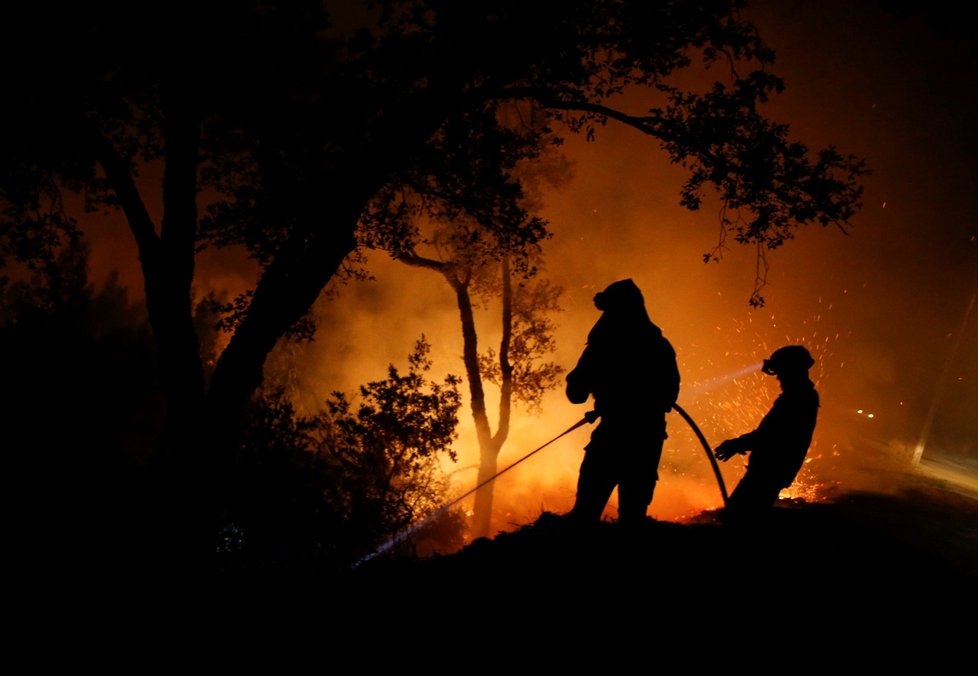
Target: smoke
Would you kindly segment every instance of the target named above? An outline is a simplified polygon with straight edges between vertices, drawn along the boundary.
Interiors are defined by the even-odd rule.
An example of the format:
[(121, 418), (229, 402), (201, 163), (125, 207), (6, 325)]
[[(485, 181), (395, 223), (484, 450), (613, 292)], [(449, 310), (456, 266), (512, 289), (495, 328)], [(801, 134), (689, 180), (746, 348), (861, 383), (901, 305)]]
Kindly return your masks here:
[[(747, 302), (755, 280), (755, 251), (732, 244), (719, 264), (702, 264), (702, 254), (716, 247), (719, 222), (714, 207), (691, 213), (676, 205), (683, 174), (636, 130), (613, 125), (601, 129), (594, 144), (572, 136), (564, 146), (575, 171), (568, 185), (545, 194), (543, 210), (556, 234), (546, 247), (547, 276), (566, 289), (558, 322), (556, 362), (572, 369), (597, 314), (592, 295), (615, 280), (632, 277), (644, 293), (650, 315), (677, 349), (683, 381), (680, 402), (702, 428), (711, 445), (754, 428), (777, 396), (777, 383), (752, 367), (781, 345), (804, 343), (817, 360), (813, 373), (823, 404), (808, 460), (788, 496), (818, 499), (842, 490), (897, 491), (912, 471), (910, 460), (946, 360), (953, 365), (931, 435), (930, 452), (974, 453), (975, 423), (960, 411), (978, 399), (974, 319), (956, 356), (950, 354), (968, 298), (976, 287), (978, 188), (973, 161), (976, 133), (966, 122), (975, 112), (976, 71), (950, 66), (967, 58), (960, 46), (925, 33), (927, 28), (867, 6), (854, 8), (844, 3), (761, 3), (753, 9), (763, 34), (778, 54), (778, 72), (786, 78), (786, 93), (771, 103), (771, 116), (791, 123), (799, 138), (814, 147), (830, 144), (866, 158), (874, 173), (865, 182), (865, 207), (848, 230), (809, 228), (767, 256), (770, 268), (764, 309), (751, 309)], [(441, 355), (438, 366), (461, 374), (461, 339), (450, 289), (433, 274), (375, 260), (377, 316), (335, 311), (354, 322), (360, 355), (371, 355), (348, 372), (376, 369), (401, 354), (415, 334), (424, 329)], [(574, 432), (497, 482), (495, 527), (505, 530), (529, 522), (542, 512), (569, 509), (589, 427)], [(650, 513), (661, 520), (682, 519), (722, 503), (707, 459), (680, 417), (670, 414), (659, 483)], [(501, 468), (571, 425), (587, 408), (570, 405), (559, 391), (548, 394), (538, 417), (519, 410), (499, 460)], [(472, 426), (463, 408), (458, 467), (478, 462)], [(498, 330), (487, 313), (479, 330), (482, 347), (497, 344)], [(743, 473), (743, 463), (735, 459), (721, 466), (729, 490)], [(455, 474), (460, 492), (475, 483), (474, 470)], [(369, 329), (378, 322), (405, 329), (401, 336)], [(944, 101), (938, 120), (929, 101)]]
[[(803, 343), (817, 359), (812, 374), (823, 401), (814, 441), (796, 486), (785, 494), (816, 499), (840, 490), (896, 490), (912, 468), (910, 460), (934, 400), (938, 401), (925, 455), (946, 453), (978, 459), (975, 402), (978, 398), (978, 321), (962, 319), (968, 300), (978, 287), (978, 172), (975, 167), (978, 72), (974, 44), (942, 38), (912, 18), (899, 18), (867, 3), (821, 2), (758, 2), (747, 11), (778, 55), (777, 72), (786, 79), (786, 92), (768, 104), (771, 117), (791, 124), (797, 138), (815, 148), (830, 144), (865, 158), (873, 174), (865, 180), (864, 207), (847, 230), (808, 228), (766, 257), (771, 267), (761, 310), (748, 306), (756, 266), (755, 251), (731, 244), (720, 263), (703, 264), (702, 255), (717, 245), (719, 223), (715, 204), (691, 213), (677, 206), (684, 172), (636, 130), (611, 124), (600, 129), (595, 144), (571, 135), (563, 148), (575, 170), (567, 185), (544, 193), (542, 211), (556, 234), (545, 246), (546, 276), (566, 289), (558, 322), (556, 362), (572, 369), (598, 313), (591, 300), (595, 292), (619, 279), (632, 278), (644, 292), (650, 316), (677, 350), (683, 382), (679, 401), (701, 427), (711, 445), (754, 428), (777, 395), (777, 384), (754, 367), (780, 345)], [(278, 354), (302, 410), (313, 410), (333, 390), (354, 391), (357, 385), (383, 376), (387, 363), (401, 364), (422, 332), (430, 339), (436, 372), (462, 374), (460, 327), (453, 292), (437, 273), (403, 266), (375, 252), (367, 264), (376, 281), (349, 283), (315, 307), (319, 334), (313, 343), (283, 347)], [(509, 529), (531, 521), (543, 511), (563, 512), (570, 507), (589, 428), (584, 426), (497, 481), (495, 528)], [(720, 505), (720, 495), (703, 451), (678, 415), (670, 415), (659, 483), (650, 513), (658, 519), (679, 520)], [(587, 409), (549, 392), (538, 416), (518, 409), (498, 464), (502, 468), (572, 425)], [(474, 484), (478, 450), (467, 402), (462, 408), (457, 464), (449, 466), (459, 495)], [(201, 291), (241, 286), (254, 272), (216, 257), (201, 261)], [(102, 233), (92, 245), (102, 271), (136, 257), (117, 251), (119, 238)], [(490, 308), (478, 316), (480, 347), (498, 346), (498, 321)], [(728, 490), (736, 484), (744, 468), (735, 458), (721, 467)], [(648, 102), (635, 95), (626, 103), (640, 113)], [(493, 425), (497, 392), (490, 386), (487, 393)], [(947, 363), (947, 385), (938, 392), (939, 375)]]

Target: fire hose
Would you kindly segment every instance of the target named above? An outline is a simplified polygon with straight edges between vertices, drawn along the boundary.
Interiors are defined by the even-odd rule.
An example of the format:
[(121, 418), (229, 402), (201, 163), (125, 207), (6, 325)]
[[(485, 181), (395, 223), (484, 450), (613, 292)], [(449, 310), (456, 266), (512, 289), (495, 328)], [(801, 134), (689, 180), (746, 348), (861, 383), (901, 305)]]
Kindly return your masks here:
[(676, 403), (674, 403), (673, 408), (689, 425), (700, 442), (709, 460), (720, 490), (723, 500), (724, 506), (726, 506), (728, 499), (728, 495), (720, 469), (714, 454), (702, 432), (685, 410)]
[(580, 420), (558, 435), (525, 455), (455, 499), (439, 508), (417, 523), (412, 525), (396, 534), (371, 553), (358, 560), (354, 565), (354, 568), (386, 551), (464, 499), (476, 492), (502, 475), (559, 439), (587, 423), (592, 423), (597, 417), (592, 410)]
[[(352, 567), (356, 567), (391, 549), (396, 544), (402, 541), (446, 511), (559, 439), (587, 423), (592, 423), (600, 416), (594, 411), (589, 411), (584, 417), (553, 438), (531, 451), (463, 494), (439, 508), (420, 521), (411, 525), (393, 536), (372, 552), (358, 560)], [(700, 442), (710, 462), (725, 505), (728, 497), (724, 481), (714, 454), (702, 432), (685, 410), (675, 402), (672, 407), (689, 425)]]

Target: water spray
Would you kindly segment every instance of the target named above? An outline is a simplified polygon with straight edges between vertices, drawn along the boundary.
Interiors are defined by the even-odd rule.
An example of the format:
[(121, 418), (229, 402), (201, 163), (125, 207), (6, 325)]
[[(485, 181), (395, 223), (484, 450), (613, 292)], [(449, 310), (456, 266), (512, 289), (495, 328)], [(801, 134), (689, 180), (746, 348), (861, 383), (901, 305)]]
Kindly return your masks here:
[(696, 397), (740, 377), (759, 370), (762, 366), (762, 362), (758, 362), (753, 364), (740, 368), (725, 374), (683, 389), (684, 395), (688, 397)]
[[(592, 423), (600, 416), (594, 411), (590, 411), (580, 420), (550, 440), (520, 458), (463, 494), (434, 511), (425, 518), (394, 535), (377, 548), (354, 563), (352, 567), (355, 568), (390, 550), (394, 546), (431, 522), (446, 511), (559, 439), (587, 423)], [(673, 404), (673, 409), (688, 423), (699, 440), (710, 462), (725, 505), (727, 504), (728, 496), (723, 478), (712, 450), (700, 429), (684, 409), (677, 404)]]
[(410, 536), (461, 501), (476, 492), (530, 457), (566, 435), (587, 423), (593, 423), (597, 418), (596, 412), (590, 411), (580, 420), (561, 433), (517, 460), (465, 493), (439, 508), (420, 521), (408, 527), (390, 538), (374, 551), (358, 560), (352, 567), (356, 567), (368, 561), (389, 550), (395, 545)]

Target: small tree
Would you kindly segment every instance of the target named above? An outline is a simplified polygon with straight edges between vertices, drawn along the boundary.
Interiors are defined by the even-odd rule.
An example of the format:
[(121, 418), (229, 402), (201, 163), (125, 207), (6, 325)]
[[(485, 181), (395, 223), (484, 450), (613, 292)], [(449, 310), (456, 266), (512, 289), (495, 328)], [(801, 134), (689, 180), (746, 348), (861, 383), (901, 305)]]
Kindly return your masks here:
[[(451, 445), (455, 438), (459, 404), (458, 379), (450, 375), (441, 383), (426, 380), (425, 374), (431, 366), (428, 342), (422, 336), (409, 358), (409, 370), (404, 374), (390, 364), (387, 379), (370, 382), (360, 388), (361, 403), (356, 407), (344, 393), (335, 392), (322, 412), (310, 417), (299, 416), (281, 391), (267, 393), (256, 400), (238, 459), (235, 496), (219, 536), (218, 549), (233, 564), (314, 562), (336, 566), (348, 565), (414, 522), (434, 513), (446, 500), (447, 484), (439, 464), (443, 455), (455, 460)], [(451, 549), (461, 541), (462, 524), (459, 515), (450, 512), (429, 525), (428, 531), (440, 531), (440, 546)], [(426, 537), (423, 530), (414, 539)]]
[[(499, 265), (479, 268), (468, 267), (456, 260), (438, 260), (406, 254), (398, 257), (405, 263), (439, 272), (455, 292), (463, 337), (463, 361), (468, 381), (472, 412), (480, 451), (477, 484), (486, 482), (497, 473), (497, 458), (509, 435), (514, 398), (532, 409), (538, 407), (543, 394), (557, 384), (563, 368), (553, 362), (543, 360), (554, 351), (553, 323), (548, 315), (560, 309), (557, 303), (562, 289), (544, 280), (526, 279), (516, 283), (507, 257)], [(473, 297), (483, 301), (500, 300), (501, 339), (498, 353), (491, 348), (480, 354), (473, 302)], [(474, 536), (489, 535), (493, 500), (493, 484), (489, 483), (476, 493), (471, 531)], [(497, 385), (500, 391), (496, 432), (492, 431), (489, 419), (484, 380)], [(500, 276), (495, 281), (488, 277), (493, 270)]]
[[(361, 223), (359, 238), (365, 246), (384, 249), (397, 261), (440, 273), (455, 294), (461, 325), (464, 364), (479, 447), (478, 484), (485, 482), (496, 474), (498, 456), (509, 435), (514, 400), (536, 409), (544, 393), (557, 384), (563, 368), (545, 358), (554, 351), (552, 313), (559, 310), (560, 288), (537, 277), (541, 241), (551, 236), (546, 220), (534, 215), (539, 182), (558, 186), (568, 175), (564, 157), (553, 149), (559, 144), (549, 128), (547, 117), (535, 106), (507, 103), (464, 116), (458, 124), (444, 126), (430, 141), (435, 154), (415, 171), (405, 171), (380, 194)], [(499, 349), (480, 353), (475, 310), (498, 302), (500, 338)], [(489, 535), (493, 498), (492, 482), (476, 493), (471, 531), (474, 536)], [(491, 428), (484, 382), (491, 382), (500, 388), (496, 431)]]

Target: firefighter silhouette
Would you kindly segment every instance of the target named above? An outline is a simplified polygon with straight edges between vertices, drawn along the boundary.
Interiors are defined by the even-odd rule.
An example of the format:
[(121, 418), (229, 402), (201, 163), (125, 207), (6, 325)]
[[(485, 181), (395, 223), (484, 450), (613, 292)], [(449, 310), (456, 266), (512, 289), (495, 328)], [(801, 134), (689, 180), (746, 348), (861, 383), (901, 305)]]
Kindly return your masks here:
[(782, 391), (756, 429), (741, 436), (723, 441), (715, 450), (716, 459), (725, 461), (734, 455), (749, 453), (747, 471), (729, 498), (724, 513), (731, 517), (754, 516), (765, 513), (776, 501), (781, 490), (791, 485), (802, 466), (813, 436), (819, 405), (819, 396), (808, 373), (814, 361), (807, 349), (801, 345), (789, 345), (776, 350), (762, 365), (763, 373), (777, 377)]
[(619, 523), (625, 525), (644, 523), (658, 477), (657, 471), (666, 434), (666, 415), (678, 397), (680, 377), (673, 347), (649, 317), (641, 291), (630, 278), (613, 283), (594, 297), (594, 305), (603, 313), (588, 334), (586, 346), (576, 366), (566, 377), (566, 394), (571, 403), (580, 404), (594, 396), (594, 416), (600, 416), (600, 423), (591, 435), (580, 469), (575, 504), (569, 515), (582, 523), (598, 522), (614, 488), (618, 487)]

